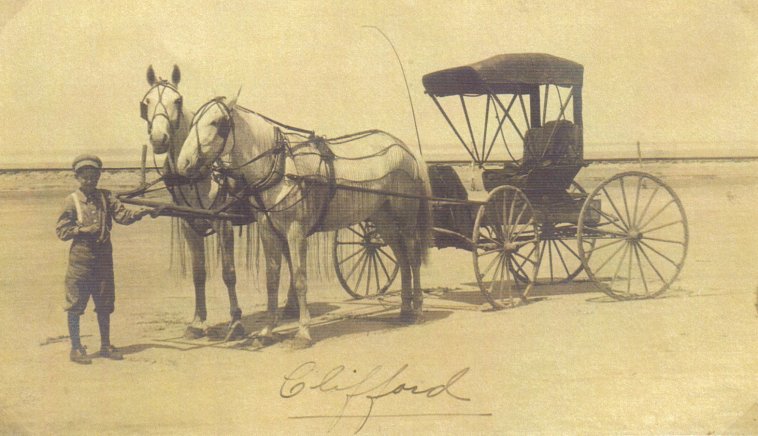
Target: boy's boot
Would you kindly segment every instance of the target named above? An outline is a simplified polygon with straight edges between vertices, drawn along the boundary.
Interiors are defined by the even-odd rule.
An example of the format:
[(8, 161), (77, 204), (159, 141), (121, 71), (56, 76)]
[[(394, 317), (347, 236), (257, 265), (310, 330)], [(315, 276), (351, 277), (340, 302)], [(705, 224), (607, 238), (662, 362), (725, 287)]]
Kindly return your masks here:
[(110, 344), (109, 334), (110, 328), (110, 313), (97, 313), (97, 316), (101, 339), (101, 348), (99, 353), (101, 357), (117, 360), (123, 360), (123, 354)]
[(87, 355), (85, 347), (82, 346), (80, 340), (79, 327), (80, 315), (69, 311), (67, 315), (69, 334), (71, 341), (70, 361), (80, 364), (90, 364), (91, 360)]

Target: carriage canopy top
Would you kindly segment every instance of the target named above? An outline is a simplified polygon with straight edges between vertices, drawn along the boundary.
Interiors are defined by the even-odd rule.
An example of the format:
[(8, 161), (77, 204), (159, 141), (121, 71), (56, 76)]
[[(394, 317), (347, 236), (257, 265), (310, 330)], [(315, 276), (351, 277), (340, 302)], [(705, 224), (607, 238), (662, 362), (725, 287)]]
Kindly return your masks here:
[(473, 64), (443, 70), (427, 74), (422, 79), (426, 92), (431, 95), (442, 96), (465, 94), (517, 94), (533, 92), (535, 86), (548, 84), (568, 87), (582, 85), (583, 75), (583, 66), (575, 62), (548, 54), (532, 53), (498, 55)]

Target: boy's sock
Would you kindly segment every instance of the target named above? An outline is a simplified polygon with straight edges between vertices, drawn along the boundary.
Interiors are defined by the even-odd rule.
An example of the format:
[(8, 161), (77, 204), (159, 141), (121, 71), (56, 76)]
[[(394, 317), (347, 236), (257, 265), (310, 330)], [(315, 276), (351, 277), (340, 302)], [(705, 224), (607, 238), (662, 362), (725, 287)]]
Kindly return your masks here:
[(80, 315), (72, 312), (68, 312), (67, 314), (69, 335), (70, 337), (72, 349), (77, 349), (81, 348), (80, 333)]
[(111, 345), (109, 335), (110, 327), (109, 329), (110, 321), (110, 313), (97, 313), (98, 325), (99, 325), (101, 341), (101, 349), (107, 349)]

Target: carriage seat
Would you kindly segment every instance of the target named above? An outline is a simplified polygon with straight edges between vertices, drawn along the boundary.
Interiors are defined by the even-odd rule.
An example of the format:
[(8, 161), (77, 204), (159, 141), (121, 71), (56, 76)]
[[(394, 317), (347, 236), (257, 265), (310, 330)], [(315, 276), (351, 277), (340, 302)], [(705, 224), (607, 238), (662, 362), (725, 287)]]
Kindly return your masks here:
[(524, 140), (524, 154), (521, 172), (526, 173), (538, 166), (549, 166), (560, 163), (575, 164), (581, 159), (579, 146), (581, 133), (579, 127), (570, 121), (566, 120), (556, 120), (545, 123), (542, 127), (531, 128), (527, 131)]

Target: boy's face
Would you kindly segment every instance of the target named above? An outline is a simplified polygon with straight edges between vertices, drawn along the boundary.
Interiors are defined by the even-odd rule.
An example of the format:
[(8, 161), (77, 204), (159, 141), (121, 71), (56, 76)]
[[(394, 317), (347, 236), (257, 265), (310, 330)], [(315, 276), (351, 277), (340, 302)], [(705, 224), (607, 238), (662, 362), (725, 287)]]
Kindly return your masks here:
[(85, 193), (89, 193), (94, 192), (97, 187), (98, 182), (100, 177), (100, 170), (96, 168), (92, 167), (86, 167), (79, 169), (76, 173), (76, 178), (80, 185), (80, 190)]

